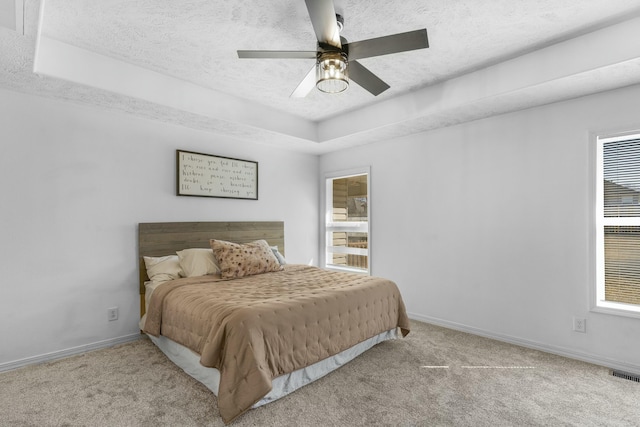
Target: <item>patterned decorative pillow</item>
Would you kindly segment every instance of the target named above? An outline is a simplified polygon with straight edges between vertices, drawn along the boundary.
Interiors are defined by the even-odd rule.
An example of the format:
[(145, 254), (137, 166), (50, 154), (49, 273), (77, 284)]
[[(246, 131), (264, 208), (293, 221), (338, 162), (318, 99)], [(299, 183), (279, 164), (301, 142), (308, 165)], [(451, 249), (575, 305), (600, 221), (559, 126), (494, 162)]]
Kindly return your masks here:
[(219, 240), (211, 239), (210, 244), (221, 271), (221, 278), (238, 278), (253, 275), (282, 270), (283, 268), (277, 260), (267, 242), (263, 240), (259, 240), (248, 244), (238, 244)]

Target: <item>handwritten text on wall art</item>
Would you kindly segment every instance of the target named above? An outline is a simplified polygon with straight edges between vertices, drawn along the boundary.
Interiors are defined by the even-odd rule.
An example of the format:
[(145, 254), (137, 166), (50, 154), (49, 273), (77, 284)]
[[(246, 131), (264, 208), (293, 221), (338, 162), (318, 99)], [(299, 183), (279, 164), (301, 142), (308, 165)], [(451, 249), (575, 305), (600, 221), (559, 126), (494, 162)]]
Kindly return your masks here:
[(258, 166), (257, 162), (177, 150), (177, 195), (184, 196), (197, 196), (248, 199), (258, 200)]

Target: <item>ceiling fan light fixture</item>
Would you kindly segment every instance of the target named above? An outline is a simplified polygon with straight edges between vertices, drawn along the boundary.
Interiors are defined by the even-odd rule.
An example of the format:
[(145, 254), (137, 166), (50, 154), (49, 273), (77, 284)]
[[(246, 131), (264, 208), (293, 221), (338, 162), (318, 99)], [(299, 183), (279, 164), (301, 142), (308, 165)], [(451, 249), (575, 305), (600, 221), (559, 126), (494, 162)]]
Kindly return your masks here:
[(349, 85), (348, 72), (348, 64), (347, 57), (344, 53), (331, 51), (332, 52), (325, 52), (319, 55), (316, 66), (316, 85), (319, 90), (326, 93), (340, 93), (347, 89)]
[[(371, 94), (377, 96), (391, 87), (357, 60), (426, 48), (429, 47), (426, 28), (349, 43), (340, 33), (344, 26), (344, 18), (335, 12), (334, 0), (305, 0), (306, 5), (317, 40), (317, 49), (313, 51), (295, 51), (273, 50), (264, 51), (238, 50), (238, 58), (315, 59), (316, 63), (309, 71), (291, 94), (291, 98), (302, 98), (311, 92), (315, 84), (318, 90), (327, 93), (341, 93), (349, 87), (349, 68), (351, 68), (351, 76), (356, 83)], [(350, 65), (348, 59), (349, 54), (352, 60)]]

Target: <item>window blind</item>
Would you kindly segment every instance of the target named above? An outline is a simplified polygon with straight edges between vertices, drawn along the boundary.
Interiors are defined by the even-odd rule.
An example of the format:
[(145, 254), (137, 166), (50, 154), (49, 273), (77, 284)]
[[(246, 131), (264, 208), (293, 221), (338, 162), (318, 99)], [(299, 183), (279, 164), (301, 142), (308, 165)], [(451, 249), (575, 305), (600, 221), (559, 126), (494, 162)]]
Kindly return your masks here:
[(604, 144), (603, 149), (604, 200), (604, 217), (640, 217), (640, 139), (626, 141), (612, 142)]
[(629, 304), (640, 304), (640, 138), (620, 141), (603, 143), (602, 161), (603, 173), (604, 256), (605, 300)]

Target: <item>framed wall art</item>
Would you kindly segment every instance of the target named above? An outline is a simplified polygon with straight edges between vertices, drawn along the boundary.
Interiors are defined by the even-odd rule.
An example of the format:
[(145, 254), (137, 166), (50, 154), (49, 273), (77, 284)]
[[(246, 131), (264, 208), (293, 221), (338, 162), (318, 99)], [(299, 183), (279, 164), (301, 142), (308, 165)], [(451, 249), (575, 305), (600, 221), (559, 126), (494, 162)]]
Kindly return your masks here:
[(177, 196), (189, 196), (210, 197), (258, 200), (258, 162), (206, 154), (180, 150), (176, 150), (177, 168)]

